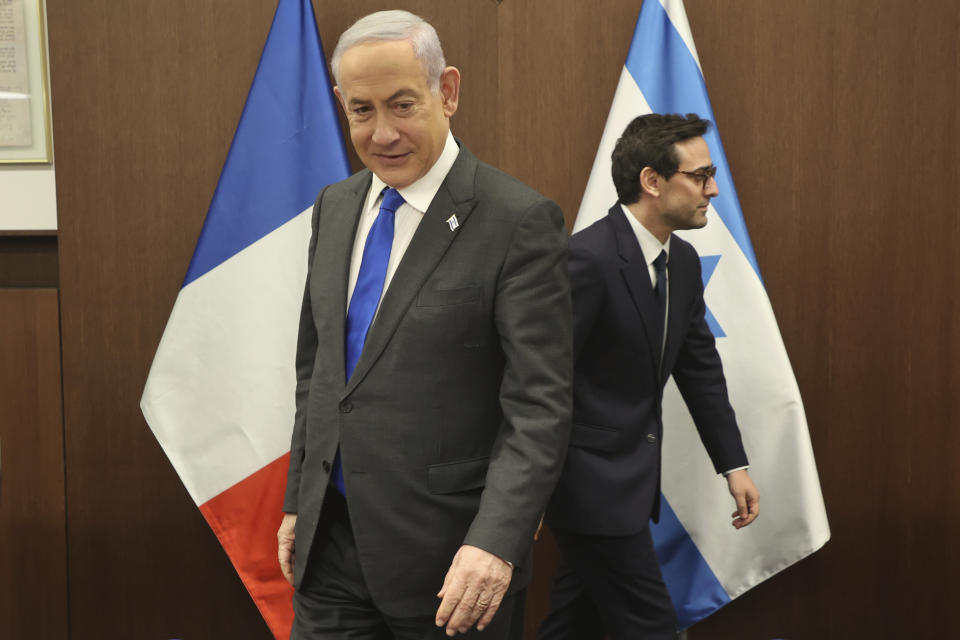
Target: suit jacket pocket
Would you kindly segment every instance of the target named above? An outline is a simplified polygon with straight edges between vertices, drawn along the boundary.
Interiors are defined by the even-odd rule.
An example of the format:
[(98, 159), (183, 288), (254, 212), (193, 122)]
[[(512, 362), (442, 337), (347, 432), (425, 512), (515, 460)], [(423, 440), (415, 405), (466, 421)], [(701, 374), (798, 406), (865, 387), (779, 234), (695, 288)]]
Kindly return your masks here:
[(433, 290), (427, 289), (420, 292), (417, 301), (417, 306), (424, 307), (429, 307), (452, 306), (465, 304), (480, 301), (480, 291), (478, 286), (468, 286), (450, 289), (437, 289)]
[(466, 460), (430, 465), (428, 469), (428, 489), (431, 494), (445, 494), (462, 492), (482, 488), (485, 484), (485, 479), (489, 463), (489, 457), (485, 456)]
[(571, 428), (570, 445), (578, 448), (606, 452), (615, 452), (620, 448), (621, 432), (617, 429), (596, 425), (574, 422)]

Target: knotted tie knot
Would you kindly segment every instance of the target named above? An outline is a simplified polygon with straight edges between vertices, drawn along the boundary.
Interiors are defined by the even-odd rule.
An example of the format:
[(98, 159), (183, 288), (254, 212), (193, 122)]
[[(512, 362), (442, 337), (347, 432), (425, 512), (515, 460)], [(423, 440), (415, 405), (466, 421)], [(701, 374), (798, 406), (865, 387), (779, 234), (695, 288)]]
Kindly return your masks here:
[(405, 202), (403, 198), (395, 188), (388, 188), (383, 191), (383, 196), (380, 207), (380, 214), (386, 211), (394, 214), (401, 205)]

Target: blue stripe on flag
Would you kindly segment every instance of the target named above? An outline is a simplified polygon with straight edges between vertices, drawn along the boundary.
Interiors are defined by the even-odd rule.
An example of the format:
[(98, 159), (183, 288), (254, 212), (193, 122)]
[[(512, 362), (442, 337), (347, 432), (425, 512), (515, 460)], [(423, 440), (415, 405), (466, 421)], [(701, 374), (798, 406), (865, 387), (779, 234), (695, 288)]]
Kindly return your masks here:
[[(702, 281), (704, 289), (706, 289), (710, 280), (714, 273), (718, 263), (722, 256), (720, 255), (713, 255), (709, 256), (700, 256)], [(709, 307), (705, 305), (705, 320), (708, 326), (715, 338), (727, 337), (725, 333)]]
[(238, 252), (289, 221), (308, 208), (322, 187), (349, 176), (349, 168), (313, 10), (309, 0), (280, 0), (245, 106), (183, 285), (187, 285)]
[(672, 600), (677, 611), (679, 628), (684, 629), (706, 617), (731, 600), (673, 511), (665, 496), (661, 495), (660, 521), (656, 524), (651, 523), (651, 531), (662, 573)]
[[(625, 66), (644, 96), (652, 111), (659, 113), (694, 113), (715, 122), (704, 80), (695, 59), (658, 0), (644, 0)], [(760, 273), (742, 214), (717, 127), (713, 126), (704, 137), (710, 148), (713, 161), (718, 168), (716, 179), (720, 193), (714, 200), (714, 208), (760, 279)]]

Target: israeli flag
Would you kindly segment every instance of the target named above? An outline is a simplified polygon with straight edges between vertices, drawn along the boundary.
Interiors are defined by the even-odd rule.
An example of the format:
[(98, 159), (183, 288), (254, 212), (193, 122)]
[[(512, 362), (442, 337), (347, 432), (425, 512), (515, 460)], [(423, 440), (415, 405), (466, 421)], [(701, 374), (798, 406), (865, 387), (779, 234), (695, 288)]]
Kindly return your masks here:
[[(761, 515), (752, 525), (739, 531), (732, 528), (730, 514), (736, 508), (725, 484), (716, 475), (675, 384), (671, 380), (664, 395), (663, 494), (661, 521), (652, 530), (665, 581), (676, 608), (681, 628), (689, 627), (759, 583), (822, 547), (830, 534), (800, 394), (759, 271), (717, 128), (713, 125), (705, 136), (716, 171), (719, 194), (712, 202), (706, 228), (677, 234), (693, 244), (701, 257), (708, 322), (717, 340), (730, 394), (751, 464), (750, 473), (761, 494)], [(694, 113), (715, 122), (694, 43), (681, 0), (644, 0), (574, 229), (574, 233), (600, 219), (617, 199), (611, 176), (611, 153), (620, 134), (634, 117), (648, 113)]]

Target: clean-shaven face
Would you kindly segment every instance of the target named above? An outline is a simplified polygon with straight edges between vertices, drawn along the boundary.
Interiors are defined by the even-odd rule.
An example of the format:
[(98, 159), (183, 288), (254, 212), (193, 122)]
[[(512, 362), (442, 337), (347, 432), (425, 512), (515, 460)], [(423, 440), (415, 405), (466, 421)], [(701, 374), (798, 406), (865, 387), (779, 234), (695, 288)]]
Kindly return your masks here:
[(702, 137), (695, 137), (676, 143), (675, 148), (679, 159), (678, 172), (665, 181), (662, 193), (660, 218), (662, 222), (673, 231), (703, 228), (707, 223), (707, 211), (710, 199), (718, 194), (717, 182), (709, 177), (703, 185), (700, 179), (680, 172), (700, 173), (709, 169), (712, 165), (708, 144)]
[(431, 92), (425, 72), (408, 41), (374, 41), (352, 47), (343, 53), (339, 66), (339, 85), (334, 89), (348, 120), (352, 143), (363, 164), (388, 185), (397, 188), (406, 187), (425, 175), (441, 155), (449, 129), (449, 119), (456, 110), (459, 87), (459, 73), (452, 67), (445, 68), (438, 93)]

